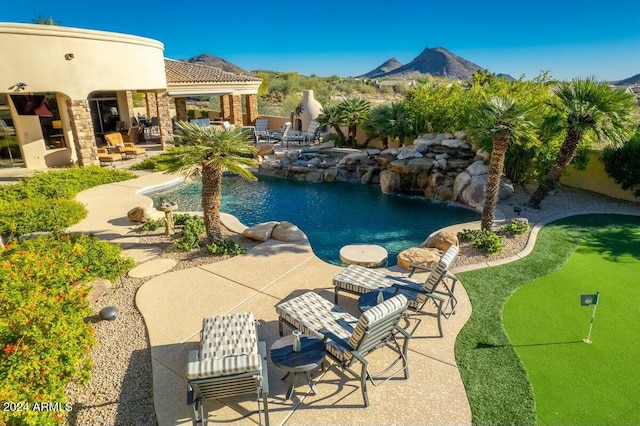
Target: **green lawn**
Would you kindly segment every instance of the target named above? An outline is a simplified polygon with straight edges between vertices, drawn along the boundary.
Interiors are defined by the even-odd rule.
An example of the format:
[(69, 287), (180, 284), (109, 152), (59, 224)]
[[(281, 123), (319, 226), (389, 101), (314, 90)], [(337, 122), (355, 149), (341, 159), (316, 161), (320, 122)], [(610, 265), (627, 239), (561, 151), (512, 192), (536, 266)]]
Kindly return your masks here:
[[(537, 409), (537, 424), (640, 424), (640, 408), (638, 397), (640, 393), (640, 320), (638, 304), (640, 300), (640, 228), (629, 228), (621, 230), (605, 231), (579, 245), (562, 268), (519, 289), (506, 303), (503, 316), (506, 331), (525, 367), (532, 385)], [(589, 345), (581, 340), (587, 337), (593, 307), (580, 307), (579, 295), (592, 293), (601, 292), (591, 337), (593, 344)]]
[[(599, 251), (606, 257), (617, 260), (628, 259), (625, 254), (635, 250), (637, 259), (637, 242), (629, 241), (625, 244), (610, 245), (609, 241), (627, 241), (619, 236), (631, 229), (640, 229), (640, 217), (605, 215), (588, 215), (572, 217), (546, 225), (540, 232), (533, 252), (524, 259), (498, 267), (484, 269), (458, 274), (470, 297), (473, 308), (471, 317), (459, 335), (455, 347), (456, 357), (471, 406), (474, 424), (533, 424), (537, 421), (546, 422), (545, 417), (538, 419), (537, 404), (545, 404), (538, 397), (540, 391), (536, 388), (536, 399), (528, 372), (505, 332), (502, 319), (505, 302), (522, 286), (558, 271), (580, 245), (579, 252)], [(582, 340), (588, 329), (589, 308), (580, 308), (577, 315), (582, 315), (584, 324), (577, 325), (577, 335), (560, 341)], [(547, 297), (551, 300), (557, 300), (559, 292), (555, 287)], [(585, 292), (602, 291), (603, 295), (601, 309), (604, 305), (605, 297), (603, 288), (590, 288)], [(578, 346), (584, 350), (588, 349), (586, 344), (548, 345), (549, 346)], [(556, 319), (557, 314), (565, 309), (565, 305), (551, 313), (551, 319)], [(585, 422), (577, 418), (563, 422), (569, 424), (580, 424)], [(571, 303), (579, 305), (579, 297), (574, 295)], [(605, 368), (610, 360), (600, 358), (601, 363)], [(594, 328), (593, 340), (599, 339)], [(598, 315), (596, 327), (602, 322)], [(602, 333), (606, 329), (600, 328), (597, 333)], [(605, 296), (611, 300), (610, 291)], [(595, 344), (590, 349), (601, 347)], [(546, 359), (546, 363), (552, 363), (551, 359)], [(591, 237), (599, 237), (586, 242)]]

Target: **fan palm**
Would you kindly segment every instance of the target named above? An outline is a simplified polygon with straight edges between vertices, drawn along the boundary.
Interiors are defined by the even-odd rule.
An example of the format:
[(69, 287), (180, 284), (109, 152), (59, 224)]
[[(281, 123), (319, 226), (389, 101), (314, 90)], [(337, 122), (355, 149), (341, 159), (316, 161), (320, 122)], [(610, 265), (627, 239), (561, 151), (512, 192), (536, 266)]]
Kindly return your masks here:
[(543, 181), (527, 203), (530, 207), (539, 208), (541, 202), (555, 186), (563, 172), (573, 159), (586, 132), (593, 132), (598, 138), (607, 140), (615, 146), (625, 142), (630, 137), (633, 126), (633, 119), (635, 108), (635, 97), (623, 89), (613, 88), (606, 82), (597, 82), (592, 78), (586, 79), (575, 79), (569, 82), (561, 82), (555, 91), (557, 102), (553, 103), (560, 116), (566, 117), (565, 131), (566, 135), (557, 158), (554, 164)]
[(200, 177), (202, 181), (202, 202), (204, 221), (207, 237), (213, 241), (221, 240), (222, 236), (220, 218), (221, 188), (223, 172), (227, 170), (249, 180), (256, 180), (256, 177), (245, 167), (258, 165), (252, 156), (256, 149), (245, 132), (240, 128), (233, 128), (227, 131), (220, 128), (208, 127), (200, 127), (193, 123), (177, 122), (176, 139), (184, 144), (179, 150), (171, 150), (164, 154), (169, 158), (168, 167), (169, 172), (183, 175), (187, 178)]
[(333, 128), (336, 132), (339, 138), (340, 142), (345, 142), (345, 136), (341, 128), (342, 123), (340, 113), (337, 104), (330, 103), (323, 106), (322, 114), (321, 112), (316, 119), (319, 124), (326, 129)]
[(390, 130), (390, 136), (399, 140), (399, 147), (403, 147), (405, 142), (406, 138), (414, 135), (415, 121), (411, 114), (410, 110), (404, 101), (390, 103), (390, 120), (389, 124)]
[(371, 139), (380, 138), (384, 149), (389, 149), (389, 137), (391, 130), (390, 128), (391, 112), (389, 104), (382, 104), (376, 106), (371, 109), (369, 114), (363, 124), (363, 128), (367, 134), (368, 139), (364, 146), (366, 146)]
[(341, 120), (341, 123), (348, 126), (348, 133), (347, 140), (354, 148), (357, 141), (357, 127), (362, 124), (368, 115), (372, 105), (365, 99), (360, 97), (347, 97), (340, 102), (337, 106)]
[(512, 98), (500, 96), (485, 98), (479, 105), (475, 115), (475, 119), (468, 132), (477, 139), (491, 139), (492, 147), (488, 173), (488, 179), (485, 191), (485, 201), (481, 219), (481, 229), (491, 230), (493, 224), (499, 189), (500, 180), (503, 174), (505, 154), (508, 148), (514, 141), (535, 139), (535, 126), (530, 117), (534, 107), (523, 101), (518, 101)]

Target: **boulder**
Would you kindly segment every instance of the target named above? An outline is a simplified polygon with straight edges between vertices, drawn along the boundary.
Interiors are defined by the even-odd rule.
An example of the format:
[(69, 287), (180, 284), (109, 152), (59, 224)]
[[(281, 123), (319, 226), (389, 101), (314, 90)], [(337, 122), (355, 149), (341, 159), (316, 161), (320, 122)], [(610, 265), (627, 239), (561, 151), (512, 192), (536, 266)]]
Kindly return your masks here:
[(85, 284), (90, 287), (89, 294), (85, 297), (89, 303), (94, 310), (98, 310), (96, 302), (113, 286), (111, 282), (107, 279), (101, 278), (96, 278), (92, 281)]
[(366, 153), (355, 152), (349, 154), (345, 156), (340, 160), (338, 164), (348, 165), (352, 165), (364, 162), (368, 159), (368, 157)]
[(436, 198), (437, 200), (446, 201), (452, 201), (453, 199), (453, 192), (451, 188), (452, 187), (444, 186), (438, 186), (436, 190)]
[(381, 166), (385, 166), (389, 164), (391, 162), (395, 160), (395, 156), (393, 155), (387, 154), (383, 154), (381, 155), (375, 156), (375, 161)]
[(416, 185), (420, 188), (424, 188), (428, 185), (429, 179), (429, 174), (425, 172), (424, 172), (417, 174), (416, 181)]
[(498, 196), (500, 200), (504, 200), (510, 198), (513, 194), (515, 190), (513, 183), (507, 178), (508, 177), (503, 176), (500, 181), (499, 190)]
[(390, 149), (383, 150), (381, 153), (381, 155), (389, 155), (396, 156), (399, 154), (400, 150), (399, 148), (388, 148)]
[(409, 147), (404, 147), (400, 149), (400, 151), (397, 156), (398, 159), (403, 159), (418, 158), (423, 157), (422, 153), (418, 152), (415, 147), (411, 146), (407, 146)]
[(409, 167), (407, 165), (404, 160), (399, 159), (393, 161), (387, 165), (388, 170), (398, 173), (403, 174), (409, 173), (410, 171)]
[(435, 162), (435, 167), (436, 167), (442, 170), (446, 170), (447, 168), (447, 160), (445, 159), (440, 159)]
[(468, 167), (469, 166), (469, 162), (468, 160), (458, 159), (452, 159), (447, 161), (447, 167), (450, 169), (463, 169)]
[(401, 187), (401, 176), (397, 173), (390, 170), (383, 170), (380, 174), (380, 183), (381, 191), (385, 194), (391, 194), (399, 192)]
[(420, 265), (426, 267), (435, 267), (442, 255), (441, 251), (435, 248), (425, 248), (413, 247), (400, 252), (397, 256), (397, 264), (401, 269), (410, 270), (412, 264)]
[(306, 235), (295, 225), (291, 223), (286, 221), (282, 221), (274, 227), (271, 233), (271, 238), (277, 240), (287, 242), (297, 241), (306, 238)]
[(313, 166), (317, 166), (322, 163), (322, 162), (321, 158), (317, 157), (313, 157), (308, 161), (308, 165)]
[(462, 140), (456, 139), (446, 139), (442, 141), (441, 145), (450, 148), (459, 149), (457, 148), (462, 148), (466, 149), (471, 148), (469, 144)]
[(473, 176), (468, 186), (464, 189), (460, 195), (460, 200), (469, 206), (478, 210), (482, 210), (484, 206), (484, 200), (485, 192), (487, 181), (487, 175), (482, 175), (478, 176)]
[(130, 220), (134, 222), (141, 223), (146, 222), (153, 217), (153, 213), (150, 208), (140, 207), (135, 207), (128, 211), (127, 215)]
[(454, 133), (454, 137), (455, 139), (466, 140), (467, 138), (467, 134), (463, 131), (459, 131)]
[(433, 139), (435, 143), (435, 144), (439, 144), (445, 139), (445, 135), (443, 134), (437, 134)]
[(335, 168), (330, 168), (325, 170), (324, 175), (324, 180), (327, 182), (331, 182), (335, 181), (338, 173), (338, 170)]
[(429, 186), (428, 185), (425, 187), (424, 196), (427, 198), (433, 200), (435, 200), (437, 195), (435, 187)]
[(258, 241), (266, 241), (270, 239), (272, 234), (273, 229), (279, 224), (275, 221), (271, 221), (269, 222), (261, 223), (248, 228), (243, 232), (243, 236), (250, 239)]
[(378, 155), (382, 152), (379, 149), (375, 148), (371, 149), (368, 149), (364, 152), (366, 152), (368, 156), (373, 156)]
[(436, 172), (437, 173), (432, 173), (429, 178), (428, 185), (433, 187), (437, 187), (439, 185), (444, 181), (445, 177), (442, 173)]
[(466, 173), (473, 177), (474, 176), (484, 175), (487, 174), (488, 170), (488, 166), (482, 161), (477, 161), (473, 163), (466, 169)]
[(453, 185), (453, 191), (452, 198), (454, 201), (457, 200), (462, 191), (467, 187), (471, 180), (471, 176), (467, 173), (463, 172), (458, 174), (455, 179)]
[(319, 182), (323, 181), (323, 173), (318, 171), (311, 171), (306, 175), (306, 179), (304, 179), (308, 182)]
[(484, 160), (482, 161), (489, 161), (490, 157), (490, 153), (482, 149), (480, 149), (476, 151), (476, 156), (480, 157)]
[(439, 154), (435, 155), (435, 159), (438, 160), (445, 159), (445, 160), (449, 158), (449, 154), (447, 153), (441, 153), (443, 154)]
[(373, 176), (379, 171), (379, 167), (372, 167), (361, 176), (360, 182), (363, 184), (367, 184), (371, 181)]
[(411, 173), (419, 173), (425, 171), (427, 171), (431, 169), (434, 163), (433, 159), (429, 158), (423, 158), (413, 158), (408, 161), (407, 164), (408, 171)]
[(289, 168), (289, 172), (293, 174), (306, 174), (312, 171), (310, 170), (313, 170), (305, 166), (292, 166), (290, 167)]
[(260, 157), (264, 157), (268, 155), (273, 155), (275, 151), (275, 144), (266, 143), (265, 144), (261, 144), (259, 145), (257, 150), (254, 154), (254, 158)]
[(437, 248), (443, 252), (449, 249), (450, 245), (459, 245), (459, 241), (457, 236), (454, 232), (446, 231), (439, 231), (432, 235), (420, 245), (420, 247), (431, 248)]

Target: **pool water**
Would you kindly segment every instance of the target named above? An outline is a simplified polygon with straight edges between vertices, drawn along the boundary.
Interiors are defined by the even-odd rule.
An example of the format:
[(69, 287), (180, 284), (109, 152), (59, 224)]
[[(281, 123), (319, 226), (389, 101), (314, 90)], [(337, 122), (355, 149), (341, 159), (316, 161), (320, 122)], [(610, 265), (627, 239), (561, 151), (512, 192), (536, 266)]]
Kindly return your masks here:
[[(378, 185), (364, 185), (357, 183), (310, 183), (278, 178), (260, 176), (258, 182), (250, 182), (235, 176), (225, 176), (223, 181), (221, 210), (235, 216), (247, 226), (269, 221), (288, 221), (298, 226), (307, 236), (316, 256), (328, 262), (340, 265), (339, 250), (345, 245), (357, 243), (378, 244), (389, 252), (389, 265), (396, 265), (396, 254), (410, 247), (418, 246), (434, 231), (453, 224), (478, 220), (479, 214), (471, 210), (419, 197), (382, 194)], [(158, 203), (160, 198), (179, 203), (179, 211), (201, 211), (201, 187), (199, 182), (177, 186), (165, 191), (149, 194)]]

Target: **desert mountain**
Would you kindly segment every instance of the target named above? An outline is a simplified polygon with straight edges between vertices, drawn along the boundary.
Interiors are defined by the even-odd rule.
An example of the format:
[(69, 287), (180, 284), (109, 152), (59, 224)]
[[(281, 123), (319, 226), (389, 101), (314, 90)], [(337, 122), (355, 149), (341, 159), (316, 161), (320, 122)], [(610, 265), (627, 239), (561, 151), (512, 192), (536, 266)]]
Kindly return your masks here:
[(639, 85), (640, 83), (640, 73), (629, 78), (622, 80), (614, 82), (614, 83), (619, 86), (630, 85), (628, 86), (635, 85)]
[(381, 77), (390, 72), (396, 69), (401, 67), (403, 65), (395, 58), (391, 58), (373, 70), (367, 73), (360, 76), (359, 77), (374, 79), (375, 78)]
[(248, 72), (234, 64), (216, 56), (206, 53), (205, 53), (185, 60), (184, 61), (191, 63), (210, 66), (216, 67), (228, 72), (237, 73), (241, 73), (246, 74)]

